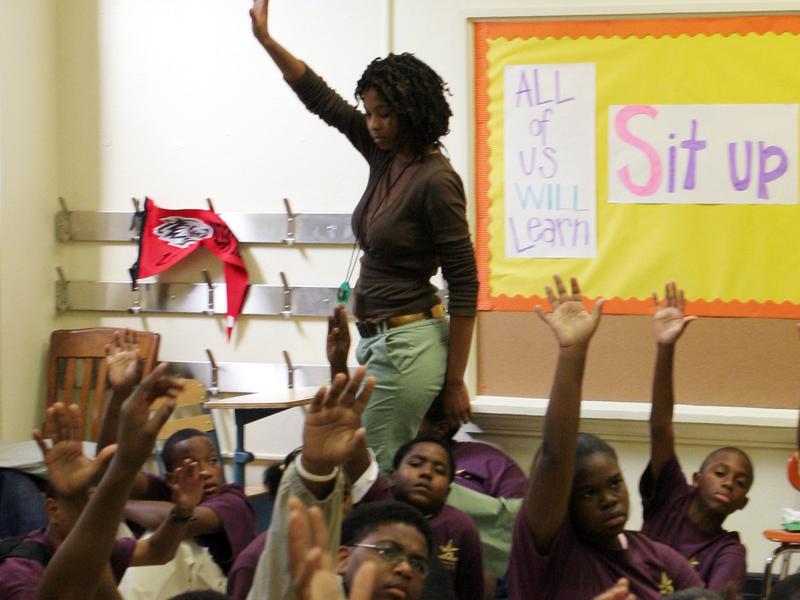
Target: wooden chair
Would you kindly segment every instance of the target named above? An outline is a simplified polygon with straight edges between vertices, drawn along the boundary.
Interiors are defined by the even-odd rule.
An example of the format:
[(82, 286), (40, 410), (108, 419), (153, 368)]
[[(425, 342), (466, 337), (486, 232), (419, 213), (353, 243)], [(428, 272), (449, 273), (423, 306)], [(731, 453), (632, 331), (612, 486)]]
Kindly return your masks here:
[[(186, 428), (196, 429), (208, 435), (218, 452), (219, 450), (212, 414), (203, 406), (207, 396), (207, 390), (202, 383), (194, 379), (184, 379), (184, 390), (176, 397), (176, 407), (174, 413), (157, 434), (157, 446), (154, 454), (155, 466), (159, 473), (164, 474), (164, 469), (161, 458), (161, 449), (164, 443), (173, 433)], [(156, 411), (164, 402), (158, 398), (151, 407), (151, 411)]]
[[(107, 364), (105, 360), (105, 346), (113, 341), (113, 334), (120, 328), (91, 328), (72, 330), (57, 330), (51, 334), (48, 358), (47, 389), (47, 407), (59, 401), (67, 403), (78, 403), (86, 420), (86, 439), (95, 442), (107, 397), (110, 393), (107, 382)], [(142, 365), (142, 374), (147, 375), (156, 364), (160, 338), (158, 333), (136, 331)]]

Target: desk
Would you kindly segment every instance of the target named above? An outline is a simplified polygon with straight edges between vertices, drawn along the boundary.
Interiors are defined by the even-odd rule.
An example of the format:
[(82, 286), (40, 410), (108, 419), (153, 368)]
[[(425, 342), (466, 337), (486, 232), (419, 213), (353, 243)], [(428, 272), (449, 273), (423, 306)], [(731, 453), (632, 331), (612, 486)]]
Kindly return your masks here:
[(287, 409), (308, 404), (318, 391), (319, 387), (298, 387), (244, 395), (221, 399), (212, 399), (204, 402), (205, 408), (220, 410), (233, 410), (236, 427), (236, 446), (233, 456), (234, 481), (244, 488), (245, 476), (245, 465), (254, 459), (253, 454), (244, 449), (244, 429), (246, 424), (278, 413)]

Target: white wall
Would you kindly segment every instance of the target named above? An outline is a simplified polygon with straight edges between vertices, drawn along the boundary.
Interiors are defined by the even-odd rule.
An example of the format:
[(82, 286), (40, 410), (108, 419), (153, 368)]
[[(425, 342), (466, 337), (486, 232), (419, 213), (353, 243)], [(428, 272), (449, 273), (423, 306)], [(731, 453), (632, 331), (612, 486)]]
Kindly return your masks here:
[[(153, 329), (163, 333), (162, 358), (174, 360), (204, 360), (204, 348), (211, 347), (219, 361), (281, 362), (281, 350), (290, 350), (295, 363), (323, 363), (323, 320), (286, 321), (266, 317), (244, 319), (233, 343), (227, 345), (220, 319), (197, 316), (147, 316), (68, 314), (53, 320), (52, 280), (54, 264), (61, 264), (70, 280), (124, 280), (136, 253), (132, 244), (54, 244), (51, 224), (57, 195), (65, 196), (71, 209), (129, 210), (131, 196), (149, 196), (169, 207), (201, 206), (210, 195), (219, 211), (282, 212), (281, 198), (290, 197), (296, 212), (350, 211), (363, 190), (366, 165), (338, 134), (306, 113), (252, 37), (248, 18), (249, 1), (180, 0), (0, 0), (0, 237), (4, 246), (0, 263), (0, 412), (3, 439), (23, 439), (41, 411), (43, 354), (48, 330), (99, 324)], [(317, 70), (348, 99), (364, 66), (392, 44), (395, 51), (413, 50), (442, 74), (453, 92), (451, 134), (445, 141), (454, 165), (471, 188), (471, 69), (469, 17), (751, 9), (790, 9), (797, 3), (631, 1), (626, 3), (467, 0), (271, 0), (274, 35)], [(792, 442), (785, 430), (765, 451), (752, 446), (758, 469), (753, 508), (732, 520), (751, 547), (750, 570), (760, 570), (767, 546), (760, 542), (760, 530), (777, 524), (780, 506), (798, 501), (787, 489), (782, 462)], [(294, 284), (338, 285), (344, 276), (349, 248), (304, 249), (261, 246), (244, 250), (253, 283), (278, 283), (278, 271), (286, 271)], [(647, 457), (645, 437), (620, 439), (618, 449), (631, 484)], [(216, 260), (198, 255), (163, 277), (173, 281), (200, 281), (199, 270), (207, 266), (218, 281), (223, 280)], [(535, 444), (522, 432), (507, 436), (501, 428), (491, 434), (527, 467)], [(258, 453), (274, 446), (274, 430), (254, 430), (247, 444)], [(709, 449), (694, 438), (680, 449), (690, 467)], [(20, 241), (37, 240), (26, 246), (24, 270), (19, 268)]]

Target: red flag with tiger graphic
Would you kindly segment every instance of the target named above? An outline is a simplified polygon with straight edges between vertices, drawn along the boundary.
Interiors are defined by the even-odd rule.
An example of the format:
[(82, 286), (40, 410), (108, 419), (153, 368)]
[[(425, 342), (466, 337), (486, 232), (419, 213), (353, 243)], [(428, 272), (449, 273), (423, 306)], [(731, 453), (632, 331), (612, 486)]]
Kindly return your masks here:
[(248, 286), (248, 272), (239, 251), (238, 240), (227, 225), (213, 209), (164, 209), (157, 206), (150, 198), (146, 198), (139, 239), (139, 253), (138, 260), (131, 269), (131, 275), (134, 280), (155, 275), (166, 270), (192, 253), (202, 244), (224, 262), (227, 296), (226, 327), (229, 340), (236, 321), (242, 309)]

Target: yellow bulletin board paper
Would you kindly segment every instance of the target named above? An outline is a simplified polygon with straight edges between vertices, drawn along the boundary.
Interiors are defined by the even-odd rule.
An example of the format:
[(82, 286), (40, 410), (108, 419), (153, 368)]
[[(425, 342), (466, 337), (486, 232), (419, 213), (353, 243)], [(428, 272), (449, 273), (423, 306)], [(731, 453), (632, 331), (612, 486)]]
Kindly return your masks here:
[[(532, 310), (553, 273), (577, 277), (588, 296), (607, 298), (606, 312), (637, 315), (651, 311), (651, 294), (672, 278), (690, 293), (690, 310), (696, 314), (731, 316), (800, 317), (799, 241), (800, 205), (726, 204), (727, 198), (718, 198), (719, 204), (622, 204), (609, 202), (609, 108), (621, 105), (734, 105), (795, 104), (800, 101), (800, 72), (794, 66), (800, 51), (800, 17), (779, 17), (619, 20), (525, 23), (475, 23), (478, 229), (477, 244), (481, 290), (479, 307), (483, 310)], [(504, 171), (504, 68), (509, 65), (544, 65), (593, 63), (596, 77), (596, 114), (597, 258), (507, 258)], [(793, 159), (788, 166), (795, 177), (799, 167)]]

